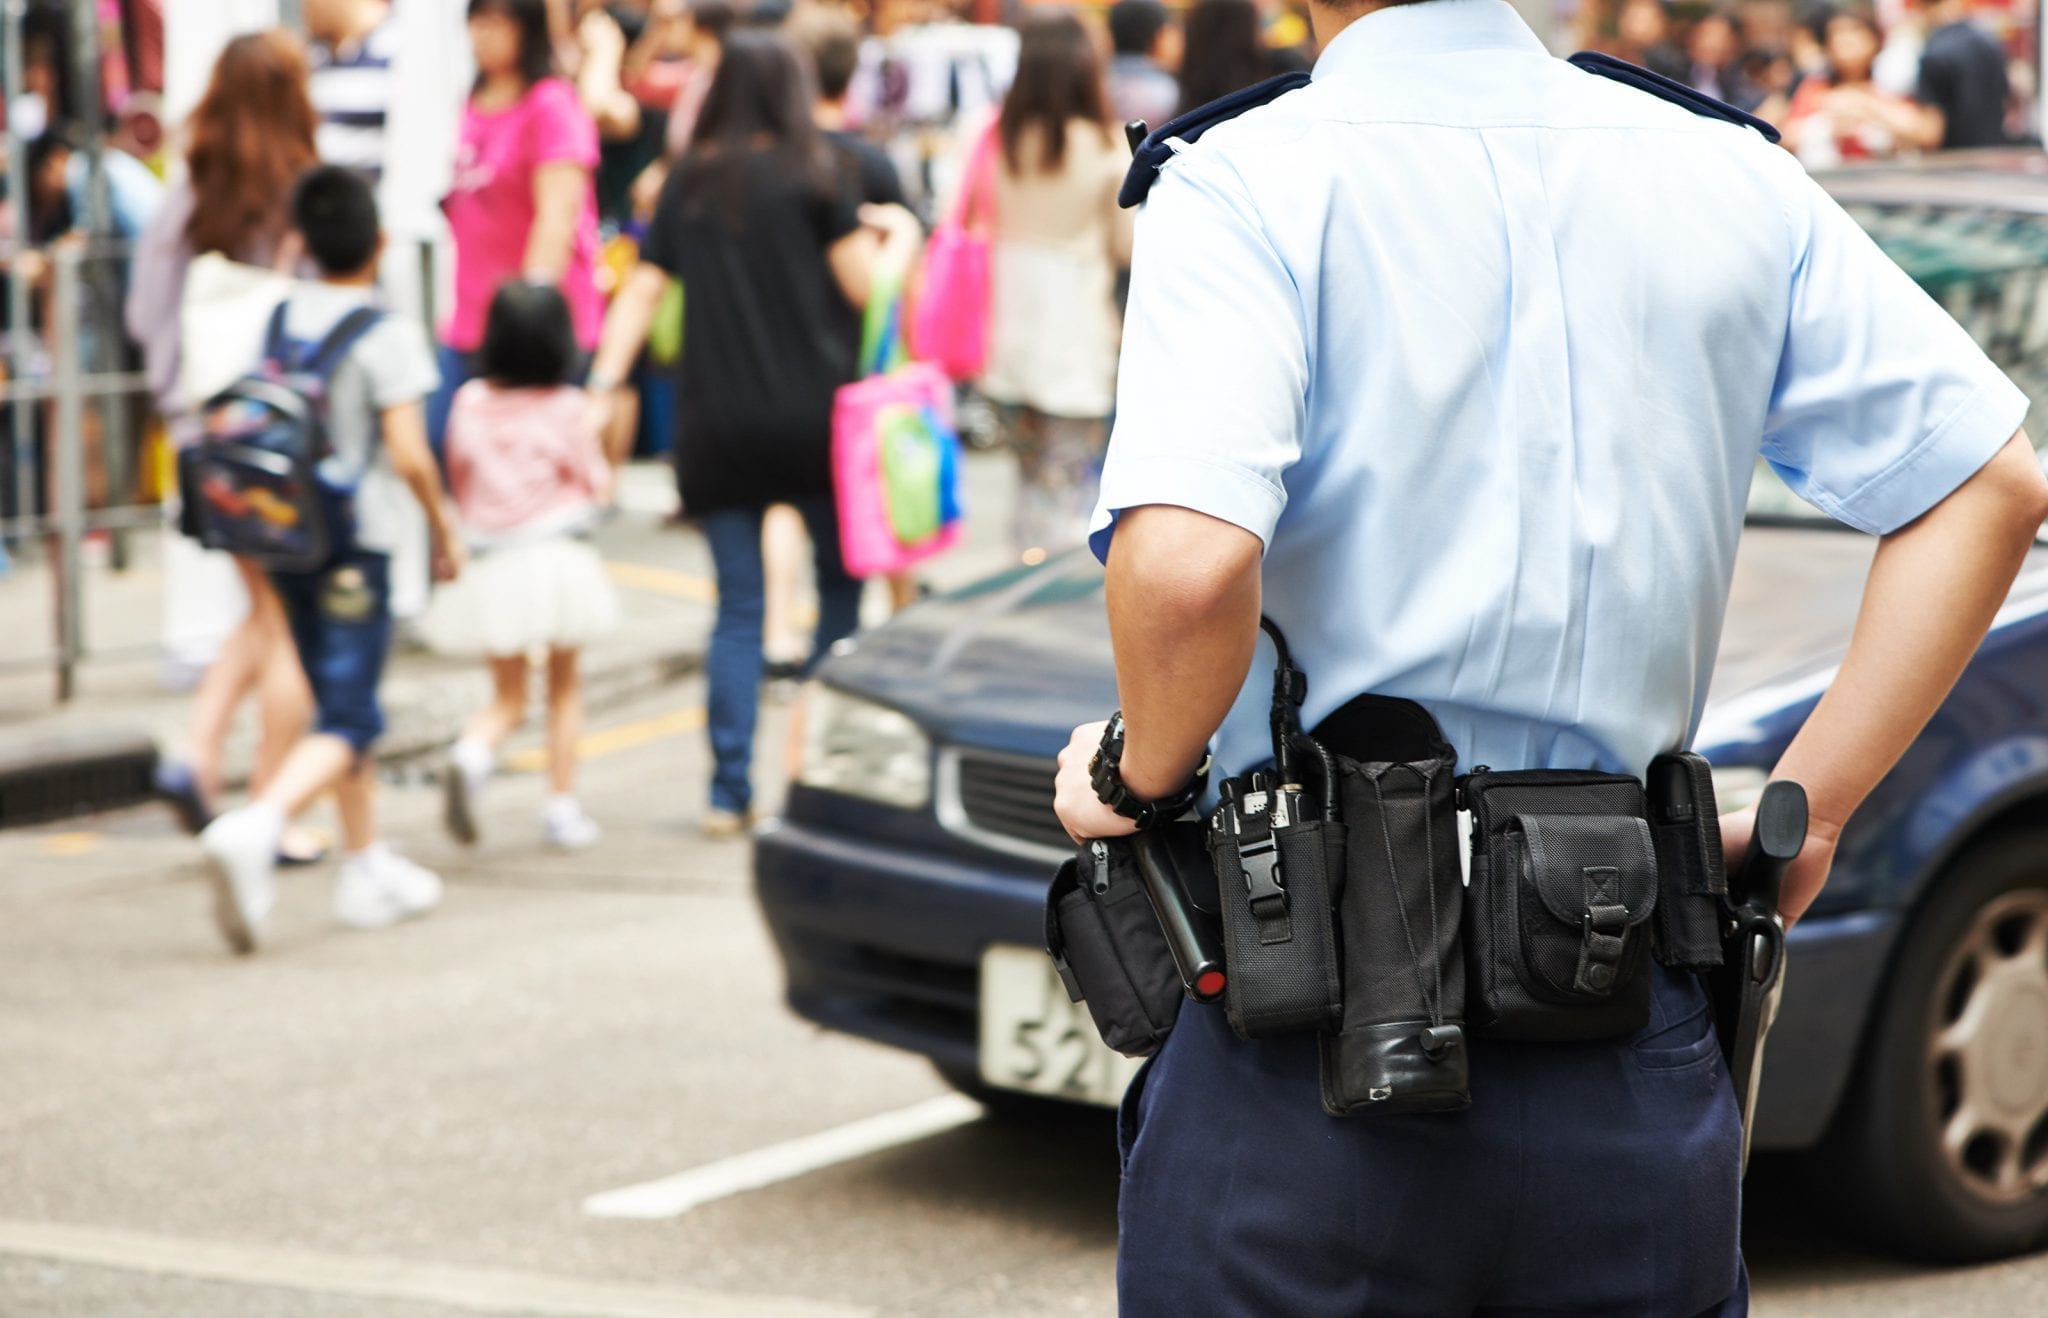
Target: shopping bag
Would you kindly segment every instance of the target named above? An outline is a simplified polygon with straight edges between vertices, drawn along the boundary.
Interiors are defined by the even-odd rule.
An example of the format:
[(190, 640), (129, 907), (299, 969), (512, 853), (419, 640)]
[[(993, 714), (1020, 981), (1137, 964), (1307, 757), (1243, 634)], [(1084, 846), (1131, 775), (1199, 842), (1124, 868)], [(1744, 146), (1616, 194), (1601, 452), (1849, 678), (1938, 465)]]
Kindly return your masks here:
[(936, 365), (904, 360), (901, 331), (901, 282), (891, 278), (878, 284), (865, 315), (861, 359), (863, 378), (837, 390), (833, 422), (833, 466), (843, 562), (850, 575), (864, 577), (896, 573), (957, 543), (960, 537), (959, 446), (953, 418), (953, 383)]
[(992, 122), (977, 140), (955, 200), (928, 241), (911, 330), (911, 348), (918, 358), (936, 365), (955, 381), (966, 382), (977, 378), (986, 366), (991, 308), (991, 234), (994, 220), (997, 131)]

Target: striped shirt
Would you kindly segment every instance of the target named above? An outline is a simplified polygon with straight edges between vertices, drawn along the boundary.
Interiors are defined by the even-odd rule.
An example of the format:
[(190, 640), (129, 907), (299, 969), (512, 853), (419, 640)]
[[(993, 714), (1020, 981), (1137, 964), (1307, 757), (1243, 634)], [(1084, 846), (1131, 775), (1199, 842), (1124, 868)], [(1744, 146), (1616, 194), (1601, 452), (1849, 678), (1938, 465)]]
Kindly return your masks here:
[(316, 142), (322, 161), (359, 170), (374, 180), (381, 176), (385, 161), (386, 116), (392, 97), (392, 68), (399, 35), (395, 19), (388, 18), (358, 41), (337, 47), (315, 42), (309, 51), (312, 65), (309, 95), (320, 118)]

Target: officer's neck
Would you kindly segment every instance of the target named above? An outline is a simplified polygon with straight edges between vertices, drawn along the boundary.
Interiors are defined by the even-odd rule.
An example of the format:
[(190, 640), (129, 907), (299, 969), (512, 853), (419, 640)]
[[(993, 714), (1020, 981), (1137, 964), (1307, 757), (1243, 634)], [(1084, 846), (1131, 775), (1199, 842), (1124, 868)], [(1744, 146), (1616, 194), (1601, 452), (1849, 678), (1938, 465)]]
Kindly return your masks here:
[(1310, 7), (1312, 28), (1319, 48), (1326, 48), (1343, 31), (1362, 17), (1380, 10), (1408, 4), (1431, 3), (1435, 0), (1358, 0), (1354, 3), (1328, 3), (1324, 0), (1312, 0)]

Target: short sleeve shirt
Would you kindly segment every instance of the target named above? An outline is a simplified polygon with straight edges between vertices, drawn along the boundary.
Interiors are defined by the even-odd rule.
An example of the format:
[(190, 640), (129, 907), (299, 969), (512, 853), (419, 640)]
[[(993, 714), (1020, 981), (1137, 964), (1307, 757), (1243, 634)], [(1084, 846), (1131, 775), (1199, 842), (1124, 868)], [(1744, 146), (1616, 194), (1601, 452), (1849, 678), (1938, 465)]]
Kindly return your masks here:
[[(358, 547), (388, 554), (411, 542), (411, 524), (423, 515), (413, 494), (393, 470), (381, 439), (383, 410), (425, 400), (440, 384), (433, 352), (421, 325), (408, 316), (388, 313), (362, 335), (334, 370), (328, 385), (326, 425), (333, 473), (341, 483), (356, 482), (354, 506)], [(367, 290), (323, 284), (300, 284), (293, 290), (285, 330), (296, 342), (317, 343), (352, 311), (371, 302)]]
[(2006, 142), (2005, 118), (2009, 87), (2005, 54), (1995, 37), (1968, 21), (1947, 24), (1929, 34), (1923, 49), (1915, 98), (1942, 110), (1944, 122), (1943, 148), (1961, 148), (2000, 145)]
[[(488, 303), (499, 284), (522, 273), (528, 237), (535, 217), (534, 178), (543, 165), (566, 163), (594, 171), (599, 159), (596, 127), (567, 82), (554, 77), (535, 83), (520, 101), (503, 110), (484, 112), (472, 103), (465, 108), (451, 190), (444, 206), (455, 246), (454, 299), (442, 336), (451, 347), (470, 352), (480, 346)], [(561, 288), (574, 316), (579, 344), (594, 349), (602, 322), (603, 300), (594, 278), (598, 238), (594, 188), (588, 182)]]
[[(1760, 454), (1808, 501), (1856, 528), (1887, 533), (1916, 518), (1970, 476), (2015, 433), (2027, 402), (1964, 333), (1784, 154), (1747, 129), (1698, 115), (1553, 59), (1503, 0), (1433, 0), (1368, 13), (1327, 46), (1310, 85), (1212, 130), (1165, 165), (1139, 218), (1116, 418), (1091, 539), (1106, 557), (1119, 515), (1147, 503), (1186, 506), (1249, 530), (1265, 543), (1264, 602), (1310, 675), (1309, 724), (1364, 691), (1417, 700), (1434, 713), (1466, 766), (1599, 768), (1639, 773), (1657, 752), (1689, 744), (1713, 670), (1749, 485)], [(1219, 764), (1234, 771), (1268, 757), (1264, 667), (1257, 666), (1218, 744)]]
[(762, 151), (733, 164), (734, 175), (688, 158), (670, 173), (642, 244), (641, 258), (682, 281), (684, 325), (675, 456), (682, 499), (693, 511), (752, 506), (831, 492), (830, 433), (834, 392), (855, 377), (860, 315), (846, 301), (831, 271), (827, 249), (859, 227), (852, 179), (826, 167), (807, 178), (777, 154)]

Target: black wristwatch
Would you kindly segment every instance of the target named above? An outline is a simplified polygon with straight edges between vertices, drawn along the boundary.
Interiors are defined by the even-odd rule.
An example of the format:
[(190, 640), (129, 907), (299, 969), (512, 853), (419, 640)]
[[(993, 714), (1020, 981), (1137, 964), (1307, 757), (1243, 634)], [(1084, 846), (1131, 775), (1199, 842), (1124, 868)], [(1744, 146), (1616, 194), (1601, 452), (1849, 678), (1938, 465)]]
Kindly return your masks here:
[(1137, 797), (1125, 784), (1119, 771), (1125, 740), (1125, 725), (1120, 712), (1109, 720), (1097, 751), (1090, 764), (1090, 778), (1098, 799), (1119, 815), (1133, 821), (1141, 831), (1178, 818), (1194, 805), (1206, 788), (1211, 759), (1206, 756), (1189, 781), (1170, 796), (1148, 801)]

